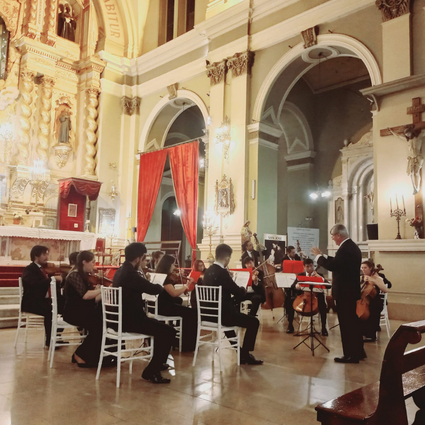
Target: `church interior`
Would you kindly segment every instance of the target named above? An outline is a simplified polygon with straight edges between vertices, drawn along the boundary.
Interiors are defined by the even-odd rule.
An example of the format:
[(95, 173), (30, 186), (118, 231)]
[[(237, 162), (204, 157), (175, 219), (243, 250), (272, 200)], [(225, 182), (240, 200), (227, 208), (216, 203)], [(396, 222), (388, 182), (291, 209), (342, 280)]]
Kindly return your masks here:
[[(424, 345), (420, 338), (425, 329), (425, 291), (420, 267), (425, 260), (423, 161), (425, 125), (425, 0), (0, 0), (0, 425), (83, 424), (226, 424), (230, 423), (263, 424), (392, 425), (425, 424)], [(204, 279), (220, 261), (220, 247), (231, 247), (227, 266), (235, 284), (248, 294), (260, 280), (265, 294), (257, 311), (251, 314), (254, 303), (241, 301), (235, 308), (259, 322), (254, 355), (265, 363), (252, 364), (244, 351), (202, 348), (180, 349), (188, 336), (184, 321), (165, 319), (144, 297), (147, 315), (174, 329), (180, 342), (171, 349), (162, 376), (171, 379), (170, 385), (153, 385), (140, 377), (147, 361), (123, 364), (120, 378), (116, 367), (82, 371), (66, 326), (61, 346), (50, 345), (44, 314), (24, 311), (26, 266), (48, 253), (49, 282), (61, 284), (65, 307), (71, 252), (92, 252), (77, 262), (78, 274), (91, 260), (96, 268), (97, 302), (105, 311), (108, 284), (114, 288), (126, 263), (133, 260), (127, 247), (143, 242), (150, 266), (140, 272), (143, 279), (167, 288), (154, 259), (156, 251), (174, 259), (179, 281), (179, 304), (195, 311), (202, 302), (196, 263), (205, 264)], [(359, 294), (370, 276), (384, 276), (385, 287), (375, 284), (378, 295), (359, 295), (355, 304), (368, 297), (381, 300), (373, 336), (363, 334), (365, 356), (335, 358), (346, 344), (342, 302), (334, 293), (342, 272), (327, 263), (341, 253), (348, 237), (357, 246), (362, 272)], [(302, 272), (322, 279), (305, 285), (301, 312), (292, 305)], [(320, 303), (313, 313), (306, 313), (306, 294)], [(140, 338), (136, 355), (146, 351), (149, 335)], [(53, 311), (49, 285), (49, 319), (67, 320)], [(73, 323), (84, 338), (95, 332)], [(289, 270), (285, 259), (302, 264)], [(309, 261), (314, 265), (314, 275), (307, 272)], [(48, 247), (34, 255), (34, 246)], [(236, 347), (229, 337), (225, 347)], [(362, 270), (371, 263), (371, 275)]]

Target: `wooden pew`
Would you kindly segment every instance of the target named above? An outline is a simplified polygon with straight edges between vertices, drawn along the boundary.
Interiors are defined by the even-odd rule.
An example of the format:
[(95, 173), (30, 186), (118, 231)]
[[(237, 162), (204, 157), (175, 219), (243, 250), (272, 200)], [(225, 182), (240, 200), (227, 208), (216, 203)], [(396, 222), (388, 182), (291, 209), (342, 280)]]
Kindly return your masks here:
[(380, 381), (363, 387), (337, 398), (322, 404), (316, 407), (318, 421), (325, 425), (408, 425), (405, 401), (408, 397), (413, 397), (414, 402), (421, 410), (417, 413), (414, 425), (425, 424), (425, 347), (421, 347), (405, 353), (406, 348), (408, 344), (418, 344), (422, 338), (421, 334), (425, 332), (425, 320), (401, 325), (391, 338), (386, 349), (381, 370)]

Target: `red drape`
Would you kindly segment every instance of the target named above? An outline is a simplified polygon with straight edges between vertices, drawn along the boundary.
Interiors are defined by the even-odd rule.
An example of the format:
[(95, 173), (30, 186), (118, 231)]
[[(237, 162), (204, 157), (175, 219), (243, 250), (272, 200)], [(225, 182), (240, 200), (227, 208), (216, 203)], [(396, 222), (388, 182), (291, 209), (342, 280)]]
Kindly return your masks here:
[(62, 179), (58, 180), (59, 184), (59, 190), (61, 198), (67, 198), (71, 187), (73, 186), (77, 193), (85, 196), (89, 196), (90, 201), (95, 201), (98, 197), (102, 183), (101, 182), (83, 179), (73, 177), (73, 178)]
[(169, 151), (170, 164), (173, 180), (177, 204), (181, 212), (181, 219), (182, 225), (189, 243), (193, 250), (192, 257), (192, 264), (196, 257), (197, 228), (198, 194), (199, 151), (199, 142), (184, 144), (170, 148)]
[(167, 150), (160, 150), (155, 152), (140, 155), (139, 176), (138, 199), (137, 233), (137, 240), (140, 242), (144, 241), (154, 210), (159, 191), (166, 159), (167, 155)]

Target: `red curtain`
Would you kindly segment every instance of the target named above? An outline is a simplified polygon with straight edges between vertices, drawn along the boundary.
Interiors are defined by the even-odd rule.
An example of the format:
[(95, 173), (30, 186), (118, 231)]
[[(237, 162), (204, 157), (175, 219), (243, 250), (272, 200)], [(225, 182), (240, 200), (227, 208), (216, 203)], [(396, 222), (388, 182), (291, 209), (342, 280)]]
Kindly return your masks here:
[(67, 198), (70, 191), (71, 187), (75, 188), (76, 192), (84, 196), (88, 196), (91, 201), (95, 201), (98, 197), (102, 183), (101, 182), (83, 179), (77, 178), (69, 178), (67, 179), (62, 179), (58, 180), (59, 184), (59, 190), (61, 198)]
[(167, 155), (167, 151), (166, 149), (140, 155), (139, 175), (138, 198), (137, 234), (137, 240), (140, 242), (144, 241), (154, 210), (159, 191), (166, 159)]
[(170, 164), (173, 180), (177, 204), (181, 212), (181, 222), (187, 238), (193, 251), (192, 256), (192, 264), (196, 257), (198, 197), (199, 148), (199, 141), (193, 143), (183, 144), (169, 149)]

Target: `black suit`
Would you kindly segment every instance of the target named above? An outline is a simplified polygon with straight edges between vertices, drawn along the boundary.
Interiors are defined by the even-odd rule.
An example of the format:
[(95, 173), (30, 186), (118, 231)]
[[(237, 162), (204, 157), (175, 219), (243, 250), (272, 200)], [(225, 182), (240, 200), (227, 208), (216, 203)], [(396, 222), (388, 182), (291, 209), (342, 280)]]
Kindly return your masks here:
[[(52, 309), (50, 297), (47, 295), (50, 287), (51, 278), (46, 276), (39, 266), (33, 262), (24, 269), (22, 278), (23, 288), (23, 294), (21, 307), (22, 311), (39, 315), (44, 316), (44, 322), (46, 341), (46, 345), (50, 345), (52, 321)], [(63, 306), (63, 298), (60, 294), (60, 289), (57, 287), (58, 312), (62, 314)]]
[(290, 258), (286, 253), (283, 257), (282, 262), (283, 264), (283, 261), (287, 260), (294, 261), (301, 261), (301, 259), (298, 254), (295, 254), (295, 258)]
[(330, 257), (321, 256), (318, 260), (318, 265), (323, 267), (332, 272), (332, 295), (336, 302), (338, 318), (340, 326), (344, 356), (357, 358), (362, 357), (363, 351), (363, 343), (360, 324), (356, 312), (356, 303), (360, 296), (360, 268), (362, 260), (361, 252), (357, 245), (350, 239), (346, 239), (342, 244), (336, 253), (335, 257)]
[[(284, 288), (285, 296), (284, 307), (287, 314), (288, 319), (289, 323), (289, 328), (292, 327), (292, 323), (294, 318), (294, 315), (293, 302), (295, 298), (295, 294), (292, 288)], [(280, 265), (283, 271), (283, 261), (287, 260), (292, 261), (301, 261), (300, 257), (296, 254), (294, 259), (290, 258), (286, 253), (279, 264)], [(274, 264), (278, 264), (277, 262)]]
[(123, 323), (122, 328), (124, 332), (134, 332), (146, 334), (154, 337), (154, 353), (151, 361), (146, 369), (155, 372), (159, 372), (163, 363), (166, 363), (171, 347), (174, 342), (176, 332), (172, 327), (146, 316), (144, 305), (142, 298), (143, 293), (154, 295), (160, 294), (164, 288), (160, 285), (151, 283), (139, 274), (130, 262), (125, 261), (115, 274), (113, 280), (113, 287), (122, 287), (122, 301), (123, 315), (122, 319)]
[[(257, 318), (240, 313), (235, 307), (232, 295), (239, 301), (243, 300), (246, 294), (245, 289), (237, 285), (232, 279), (228, 271), (216, 264), (212, 264), (205, 272), (203, 281), (203, 285), (208, 286), (222, 286), (222, 324), (226, 326), (238, 326), (246, 329), (244, 340), (241, 350), (241, 356), (246, 357), (250, 351), (254, 350), (256, 338), (259, 326), (259, 322)], [(235, 337), (234, 331), (225, 333), (228, 338)]]
[(254, 250), (252, 252), (251, 250), (251, 255), (246, 251), (243, 252), (241, 259), (242, 265), (244, 262), (245, 258), (249, 258), (254, 260), (254, 263), (255, 267), (258, 267), (260, 254), (258, 251)]

